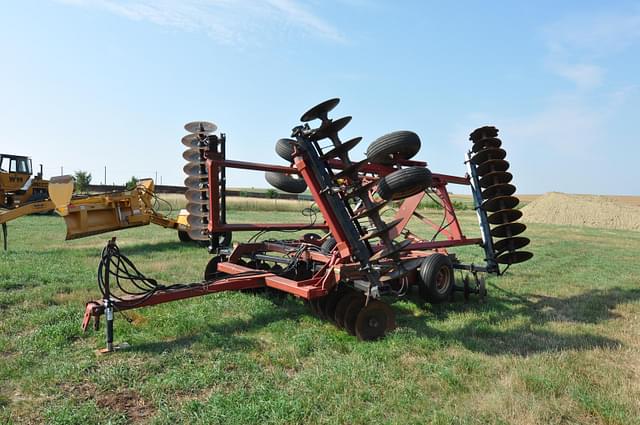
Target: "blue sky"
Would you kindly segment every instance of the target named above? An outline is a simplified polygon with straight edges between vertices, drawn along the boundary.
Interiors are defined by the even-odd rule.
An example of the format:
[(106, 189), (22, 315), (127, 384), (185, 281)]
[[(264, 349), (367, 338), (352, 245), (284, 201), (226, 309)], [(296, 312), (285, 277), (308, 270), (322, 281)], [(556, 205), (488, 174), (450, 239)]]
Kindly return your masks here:
[[(611, 1), (459, 2), (337, 0), (333, 1), (264, 0), (260, 1), (205, 0), (27, 0), (4, 3), (0, 17), (0, 101), (1, 151), (31, 155), (35, 164), (44, 163), (46, 176), (83, 169), (91, 172), (98, 183), (103, 180), (103, 166), (108, 168), (107, 182), (121, 183), (130, 177), (161, 176), (164, 184), (182, 184), (183, 123), (200, 119), (214, 121), (228, 137), (228, 158), (280, 163), (272, 148), (278, 138), (287, 136), (305, 109), (332, 96), (343, 98), (333, 116), (353, 115), (353, 122), (341, 133), (344, 139), (363, 135), (364, 141), (352, 152), (355, 159), (361, 158), (368, 143), (391, 130), (406, 129), (418, 132), (424, 145), (417, 158), (427, 161), (434, 172), (464, 175), (463, 155), (469, 146), (468, 132), (486, 123), (499, 128), (520, 193), (562, 192), (640, 195), (640, 140), (637, 135), (640, 118), (640, 2)], [(261, 173), (230, 172), (229, 186), (267, 187)]]

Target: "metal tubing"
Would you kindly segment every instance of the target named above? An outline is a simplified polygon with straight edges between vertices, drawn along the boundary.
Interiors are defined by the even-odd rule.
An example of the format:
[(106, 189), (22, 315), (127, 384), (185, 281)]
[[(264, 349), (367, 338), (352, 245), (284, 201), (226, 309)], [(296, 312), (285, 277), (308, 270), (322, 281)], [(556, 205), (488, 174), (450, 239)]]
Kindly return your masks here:
[(471, 161), (471, 152), (467, 152), (466, 157), (466, 163), (469, 174), (471, 178), (471, 189), (474, 201), (474, 206), (480, 227), (484, 250), (485, 252), (485, 259), (487, 263), (487, 271), (499, 273), (499, 267), (495, 257), (490, 229), (486, 212), (481, 206), (482, 204), (481, 187), (480, 185), (476, 167)]

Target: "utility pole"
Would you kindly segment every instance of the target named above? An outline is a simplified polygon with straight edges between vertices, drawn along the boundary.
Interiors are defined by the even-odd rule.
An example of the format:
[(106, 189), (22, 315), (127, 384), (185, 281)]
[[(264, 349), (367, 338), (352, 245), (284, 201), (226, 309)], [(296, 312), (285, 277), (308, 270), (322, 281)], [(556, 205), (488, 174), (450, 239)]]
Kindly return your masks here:
[(108, 184), (107, 183), (107, 168), (105, 164), (104, 169), (104, 185)]
[(158, 182), (158, 173), (159, 172), (155, 171), (155, 180), (153, 181)]
[(61, 166), (60, 169), (60, 176), (64, 175), (63, 168), (63, 166)]

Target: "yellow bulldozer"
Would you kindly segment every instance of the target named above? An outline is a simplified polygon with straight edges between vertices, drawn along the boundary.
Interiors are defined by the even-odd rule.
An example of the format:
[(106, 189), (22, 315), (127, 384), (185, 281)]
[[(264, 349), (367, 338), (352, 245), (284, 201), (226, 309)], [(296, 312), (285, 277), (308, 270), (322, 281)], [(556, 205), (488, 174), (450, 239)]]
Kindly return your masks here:
[(2, 227), (4, 249), (7, 250), (7, 222), (26, 215), (54, 211), (64, 217), (67, 227), (66, 240), (81, 238), (107, 232), (145, 225), (152, 223), (167, 228), (177, 229), (180, 241), (187, 241), (191, 239), (189, 235), (188, 213), (183, 209), (175, 220), (157, 211), (158, 198), (154, 191), (154, 183), (152, 179), (140, 180), (134, 189), (118, 192), (106, 193), (89, 196), (74, 196), (74, 179), (70, 176), (53, 177), (50, 181), (42, 179), (42, 170), (32, 178), (32, 163), (29, 157), (23, 156), (0, 154), (0, 223)]

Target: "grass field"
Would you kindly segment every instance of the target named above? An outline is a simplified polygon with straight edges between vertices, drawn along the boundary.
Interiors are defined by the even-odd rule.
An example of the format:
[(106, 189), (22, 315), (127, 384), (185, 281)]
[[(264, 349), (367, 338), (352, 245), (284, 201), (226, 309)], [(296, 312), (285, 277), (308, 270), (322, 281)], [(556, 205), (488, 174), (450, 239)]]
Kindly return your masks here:
[[(80, 327), (85, 301), (99, 297), (95, 273), (101, 249), (109, 234), (64, 243), (64, 221), (54, 216), (31, 216), (10, 223), (10, 251), (0, 254), (0, 423), (86, 424), (91, 423), (208, 423), (221, 424), (272, 423), (553, 424), (640, 424), (640, 233), (533, 224), (528, 231), (535, 259), (514, 267), (502, 278), (489, 277), (489, 297), (484, 304), (475, 299), (436, 306), (422, 305), (413, 297), (393, 303), (399, 328), (384, 340), (365, 344), (313, 316), (301, 301), (238, 293), (222, 293), (130, 312), (131, 323), (116, 316), (116, 341), (132, 344), (128, 351), (97, 357), (94, 350), (104, 346), (103, 331), (81, 334)], [(175, 233), (152, 225), (117, 233), (120, 247), (145, 273), (163, 282), (198, 281), (209, 256), (203, 248), (179, 244)], [(295, 212), (272, 213), (240, 211), (229, 214), (232, 221), (305, 221)], [(465, 210), (461, 217), (470, 237), (477, 235), (474, 213)], [(477, 247), (458, 250), (462, 260), (481, 258)], [(235, 240), (247, 239), (250, 234), (237, 234)]]

